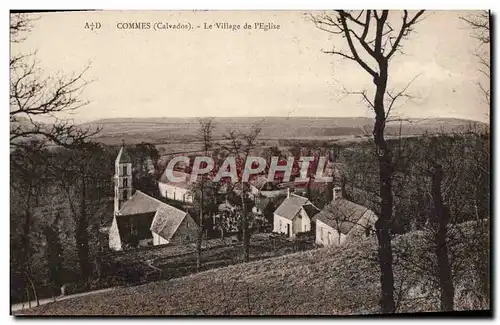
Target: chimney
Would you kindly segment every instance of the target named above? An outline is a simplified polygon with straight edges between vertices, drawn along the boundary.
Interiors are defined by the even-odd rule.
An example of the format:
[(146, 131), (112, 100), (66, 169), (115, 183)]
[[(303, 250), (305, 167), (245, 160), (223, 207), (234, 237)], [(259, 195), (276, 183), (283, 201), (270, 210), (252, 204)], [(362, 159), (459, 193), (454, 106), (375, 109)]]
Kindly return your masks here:
[(290, 188), (289, 186), (287, 189), (287, 198), (291, 197), (290, 196), (290, 191), (291, 193)]
[(340, 187), (334, 187), (333, 190), (333, 199), (334, 201), (340, 198), (342, 198), (342, 188)]

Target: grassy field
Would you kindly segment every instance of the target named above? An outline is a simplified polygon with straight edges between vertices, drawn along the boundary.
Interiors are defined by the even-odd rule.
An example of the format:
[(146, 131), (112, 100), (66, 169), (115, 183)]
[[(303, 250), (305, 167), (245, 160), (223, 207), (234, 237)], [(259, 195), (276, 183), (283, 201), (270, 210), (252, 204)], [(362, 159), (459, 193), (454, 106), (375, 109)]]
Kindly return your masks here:
[[(375, 311), (378, 289), (378, 273), (369, 261), (368, 256), (356, 249), (321, 249), (210, 270), (185, 277), (150, 283), (139, 286), (118, 289), (109, 294), (105, 293), (48, 304), (23, 312), (32, 315), (111, 315), (129, 314), (152, 315), (171, 315), (272, 314), (347, 314), (354, 310), (367, 313)], [(374, 304), (365, 305), (361, 311), (357, 305), (360, 291)], [(373, 240), (361, 243), (369, 248), (373, 245)]]
[[(191, 244), (180, 246), (165, 246), (108, 253), (102, 257), (105, 269), (105, 276), (104, 281), (109, 281), (108, 285), (140, 284), (158, 280), (175, 278), (188, 275), (196, 272), (196, 244)], [(235, 236), (224, 239), (214, 239), (203, 242), (202, 265), (201, 271), (240, 263), (242, 263), (242, 243), (237, 241)], [(250, 260), (259, 260), (289, 254), (300, 249), (294, 246), (294, 243), (285, 239), (272, 240), (269, 233), (262, 233), (252, 235), (250, 246)], [(311, 241), (300, 247), (301, 250), (314, 248)]]
[[(267, 141), (282, 139), (320, 140), (329, 141), (357, 139), (366, 135), (371, 135), (374, 122), (372, 118), (360, 117), (325, 117), (319, 118), (297, 117), (216, 117), (214, 121), (213, 135), (215, 139), (221, 139), (228, 129), (236, 129), (242, 131), (246, 131), (255, 124), (261, 128), (260, 139)], [(93, 128), (98, 127), (102, 128), (101, 132), (96, 136), (95, 140), (110, 145), (119, 145), (123, 138), (129, 145), (145, 141), (157, 144), (170, 144), (165, 148), (165, 152), (175, 152), (179, 151), (176, 145), (190, 143), (197, 141), (197, 130), (199, 126), (197, 118), (117, 118), (92, 121), (83, 126)], [(420, 135), (427, 131), (431, 133), (439, 131), (448, 132), (462, 130), (470, 124), (484, 125), (483, 123), (467, 120), (443, 118), (405, 120), (400, 123), (389, 123), (386, 128), (386, 135)], [(181, 147), (182, 151), (197, 150), (197, 145), (195, 143), (186, 147)]]
[[(323, 248), (214, 269), (183, 277), (149, 283), (144, 285), (121, 288), (113, 291), (52, 303), (22, 312), (27, 315), (324, 315), (370, 314), (379, 312), (378, 302), (380, 291), (379, 283), (380, 275), (376, 256), (377, 246), (373, 237), (338, 248)], [(426, 312), (439, 310), (439, 301), (436, 297), (436, 290), (430, 287), (421, 288), (422, 275), (403, 272), (399, 264), (395, 262), (395, 294), (397, 298), (398, 312)], [(455, 279), (456, 297), (455, 310), (466, 310), (474, 307), (467, 296), (464, 284), (470, 284), (474, 276), (469, 274)], [(400, 236), (393, 241), (395, 247), (401, 247), (402, 243), (408, 244), (421, 249), (421, 234), (417, 232)], [(456, 254), (464, 247), (459, 246)]]

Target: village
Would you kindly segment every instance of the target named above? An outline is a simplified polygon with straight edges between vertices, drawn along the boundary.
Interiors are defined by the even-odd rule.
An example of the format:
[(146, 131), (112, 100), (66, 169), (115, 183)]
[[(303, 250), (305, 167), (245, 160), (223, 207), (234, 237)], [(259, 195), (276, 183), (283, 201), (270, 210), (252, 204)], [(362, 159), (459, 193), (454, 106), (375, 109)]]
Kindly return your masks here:
[[(311, 175), (309, 182), (281, 182), (277, 172), (276, 181), (270, 182), (264, 172), (254, 175), (248, 182), (245, 193), (241, 191), (241, 183), (226, 182), (222, 179), (223, 186), (217, 186), (218, 191), (209, 193), (215, 197), (204, 200), (214, 200), (215, 210), (208, 212), (201, 222), (199, 212), (195, 208), (195, 182), (186, 171), (191, 168), (183, 162), (171, 172), (176, 181), (171, 181), (164, 171), (157, 182), (159, 196), (155, 197), (150, 194), (134, 189), (133, 174), (134, 163), (124, 144), (120, 149), (115, 161), (114, 190), (114, 210), (111, 222), (100, 229), (101, 233), (109, 235), (101, 244), (104, 252), (108, 250), (117, 251), (160, 246), (190, 247), (195, 243), (200, 232), (204, 241), (212, 241), (217, 238), (227, 238), (233, 236), (241, 240), (241, 223), (242, 217), (241, 198), (244, 194), (250, 217), (250, 227), (252, 235), (266, 234), (267, 238), (278, 238), (293, 245), (295, 242), (309, 240), (307, 247), (341, 246), (348, 241), (360, 240), (374, 235), (375, 214), (370, 209), (345, 198), (346, 185), (340, 182), (341, 176), (341, 164), (329, 160), (324, 170), (330, 177), (330, 182), (313, 182), (315, 174)], [(312, 185), (320, 194), (332, 198), (330, 202), (321, 208), (317, 207), (306, 195), (311, 192)], [(292, 173), (291, 179), (306, 179), (312, 169), (303, 168)], [(150, 162), (149, 171), (153, 173), (153, 167)], [(151, 158), (147, 157), (144, 161), (151, 162)]]
[(487, 11), (366, 10), (286, 11), (88, 11), (75, 12), (10, 12), (10, 28), (10, 303), (12, 315), (350, 315), (472, 311), (491, 316), (491, 176), (490, 37), (491, 13)]

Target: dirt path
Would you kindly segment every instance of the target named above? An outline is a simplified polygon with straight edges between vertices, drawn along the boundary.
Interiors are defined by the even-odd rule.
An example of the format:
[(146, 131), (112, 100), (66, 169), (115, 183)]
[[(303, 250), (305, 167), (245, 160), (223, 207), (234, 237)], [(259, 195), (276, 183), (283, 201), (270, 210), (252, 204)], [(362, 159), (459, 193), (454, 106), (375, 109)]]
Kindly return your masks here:
[[(113, 288), (108, 288), (80, 293), (68, 295), (56, 297), (55, 300), (52, 298), (48, 298), (40, 299), (39, 301), (40, 305), (42, 305), (50, 303), (55, 301), (59, 301), (90, 295), (98, 293), (106, 292), (114, 290), (118, 288), (119, 287), (111, 287)], [(23, 303), (18, 303), (11, 305), (11, 313), (17, 311), (21, 311), (27, 309), (29, 309), (29, 302), (21, 302)], [(36, 307), (36, 301), (31, 301), (31, 308)]]

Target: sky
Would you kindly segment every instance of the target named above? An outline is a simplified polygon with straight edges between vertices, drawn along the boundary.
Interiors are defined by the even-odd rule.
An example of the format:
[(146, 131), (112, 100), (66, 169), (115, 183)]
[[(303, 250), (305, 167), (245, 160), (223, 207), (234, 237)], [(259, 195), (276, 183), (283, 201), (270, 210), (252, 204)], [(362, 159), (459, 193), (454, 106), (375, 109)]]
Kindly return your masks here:
[[(94, 81), (80, 95), (91, 103), (70, 115), (59, 116), (82, 121), (116, 117), (187, 117), (210, 116), (292, 116), (327, 117), (360, 116), (373, 117), (373, 111), (356, 95), (347, 95), (346, 91), (356, 92), (366, 89), (371, 96), (373, 88), (371, 77), (354, 62), (325, 54), (321, 50), (346, 48), (344, 39), (317, 29), (304, 11), (106, 11), (98, 12), (41, 13), (23, 43), (12, 46), (12, 53), (36, 51), (40, 66), (46, 75), (69, 74), (80, 71), (90, 63), (85, 79)], [(408, 90), (411, 98), (396, 103), (393, 115), (404, 117), (453, 117), (485, 121), (489, 119), (489, 106), (485, 103), (477, 84), (481, 79), (478, 63), (474, 53), (478, 45), (467, 25), (458, 18), (474, 12), (456, 11), (433, 11), (424, 13), (424, 18), (403, 43), (404, 55), (398, 52), (390, 64), (388, 89), (397, 91), (415, 78)], [(191, 24), (193, 30), (152, 30), (156, 22), (174, 24)], [(242, 29), (245, 22), (253, 25), (257, 22), (271, 23), (281, 28), (267, 31)], [(118, 29), (117, 23), (148, 22), (151, 29), (135, 30)], [(204, 25), (218, 23), (240, 24), (241, 30), (204, 29)], [(102, 28), (95, 30), (85, 29), (85, 23), (99, 22)], [(393, 12), (394, 17), (398, 18), (401, 12)]]

